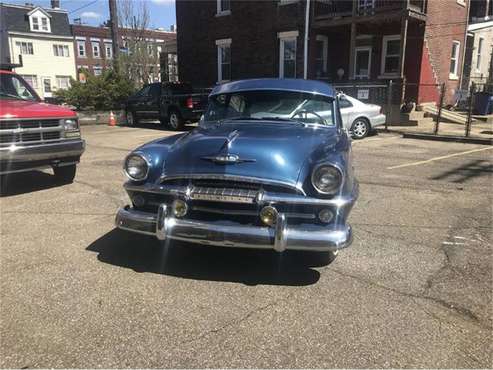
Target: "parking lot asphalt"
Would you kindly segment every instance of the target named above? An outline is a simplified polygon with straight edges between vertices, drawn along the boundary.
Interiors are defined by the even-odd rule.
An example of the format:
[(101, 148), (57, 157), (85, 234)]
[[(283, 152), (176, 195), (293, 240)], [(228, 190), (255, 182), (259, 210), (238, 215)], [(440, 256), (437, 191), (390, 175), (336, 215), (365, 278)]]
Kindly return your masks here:
[(54, 186), (50, 171), (21, 174), (11, 179), (0, 203), (0, 330), (0, 366), (11, 368), (54, 367), (284, 367), (355, 367), (492, 368), (493, 206), (493, 147), (402, 139), (395, 135), (382, 133), (353, 143), (354, 161), (361, 194), (350, 218), (355, 234), (354, 244), (329, 265), (322, 266), (309, 256), (287, 253), (194, 246), (177, 243), (162, 245), (154, 239), (113, 229), (116, 208), (129, 203), (123, 188), (122, 158), (133, 148), (158, 136), (174, 134), (148, 123), (138, 128), (91, 126), (82, 128), (87, 144), (74, 184)]

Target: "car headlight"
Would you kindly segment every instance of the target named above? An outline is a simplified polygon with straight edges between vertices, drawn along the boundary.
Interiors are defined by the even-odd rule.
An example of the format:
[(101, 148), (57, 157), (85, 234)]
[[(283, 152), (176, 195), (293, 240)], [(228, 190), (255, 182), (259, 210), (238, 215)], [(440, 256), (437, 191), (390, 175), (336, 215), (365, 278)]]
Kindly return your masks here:
[(130, 154), (126, 159), (124, 165), (124, 170), (126, 175), (132, 180), (137, 181), (141, 181), (146, 179), (149, 171), (149, 167), (148, 163), (144, 157), (138, 154)]
[(79, 130), (79, 126), (78, 121), (77, 119), (64, 119), (63, 122), (64, 129), (67, 131), (70, 131)]
[(311, 178), (312, 184), (316, 191), (322, 194), (332, 194), (338, 191), (342, 183), (342, 174), (340, 170), (332, 165), (325, 164), (318, 166), (313, 170)]

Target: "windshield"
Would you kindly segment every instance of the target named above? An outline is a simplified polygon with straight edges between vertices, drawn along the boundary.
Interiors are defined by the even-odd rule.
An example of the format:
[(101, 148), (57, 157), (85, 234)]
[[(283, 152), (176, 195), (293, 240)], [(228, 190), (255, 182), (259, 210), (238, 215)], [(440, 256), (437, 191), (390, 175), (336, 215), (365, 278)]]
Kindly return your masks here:
[(0, 99), (10, 99), (25, 100), (38, 101), (39, 99), (34, 91), (23, 79), (18, 76), (14, 74), (6, 73), (2, 73), (0, 76)]
[(334, 109), (333, 99), (318, 95), (306, 93), (288, 91), (266, 90), (254, 90), (250, 91), (238, 92), (228, 94), (220, 94), (210, 98), (208, 108), (204, 118), (204, 122), (216, 122), (230, 119), (263, 120), (286, 122), (327, 125), (331, 126), (335, 124), (333, 111)]

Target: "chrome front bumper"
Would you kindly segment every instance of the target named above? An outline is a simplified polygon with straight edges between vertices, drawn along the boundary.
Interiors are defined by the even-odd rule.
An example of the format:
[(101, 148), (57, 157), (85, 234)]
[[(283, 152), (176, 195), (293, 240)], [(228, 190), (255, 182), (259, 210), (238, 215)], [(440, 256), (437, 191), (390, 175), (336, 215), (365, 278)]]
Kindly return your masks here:
[[(76, 139), (72, 140), (64, 140), (59, 142), (20, 146), (14, 145), (0, 147), (0, 174), (7, 174), (17, 172), (22, 172), (52, 165), (65, 165), (79, 162), (79, 158), (83, 153), (85, 149), (85, 141), (81, 139)], [(70, 159), (69, 162), (63, 160)]]
[(54, 143), (33, 145), (19, 146), (13, 145), (4, 147), (0, 147), (0, 162), (20, 162), (51, 159), (59, 158), (80, 156), (85, 151), (85, 141), (80, 139), (74, 140), (66, 140)]
[(352, 241), (352, 231), (350, 225), (341, 225), (335, 229), (331, 229), (327, 226), (304, 224), (296, 227), (288, 226), (284, 214), (279, 214), (275, 227), (267, 227), (243, 225), (235, 222), (223, 221), (218, 222), (181, 219), (175, 218), (170, 214), (170, 208), (162, 203), (157, 214), (138, 211), (127, 206), (118, 210), (115, 221), (117, 227), (121, 229), (148, 235), (156, 236), (160, 240), (176, 240), (207, 245), (230, 247), (265, 249), (273, 249), (279, 252), (286, 250), (333, 251), (348, 247)]

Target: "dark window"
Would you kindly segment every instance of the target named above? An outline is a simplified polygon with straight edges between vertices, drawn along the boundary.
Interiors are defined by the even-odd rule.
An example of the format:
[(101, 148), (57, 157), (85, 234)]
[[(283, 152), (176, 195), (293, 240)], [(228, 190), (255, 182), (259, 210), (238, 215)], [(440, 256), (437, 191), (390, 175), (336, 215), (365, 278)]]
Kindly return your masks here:
[(353, 106), (351, 102), (345, 98), (343, 97), (342, 96), (339, 100), (339, 105), (341, 109), (345, 108), (349, 108)]
[(160, 95), (161, 89), (161, 84), (152, 84), (151, 86), (150, 84), (150, 88), (149, 92), (152, 97), (156, 97)]

